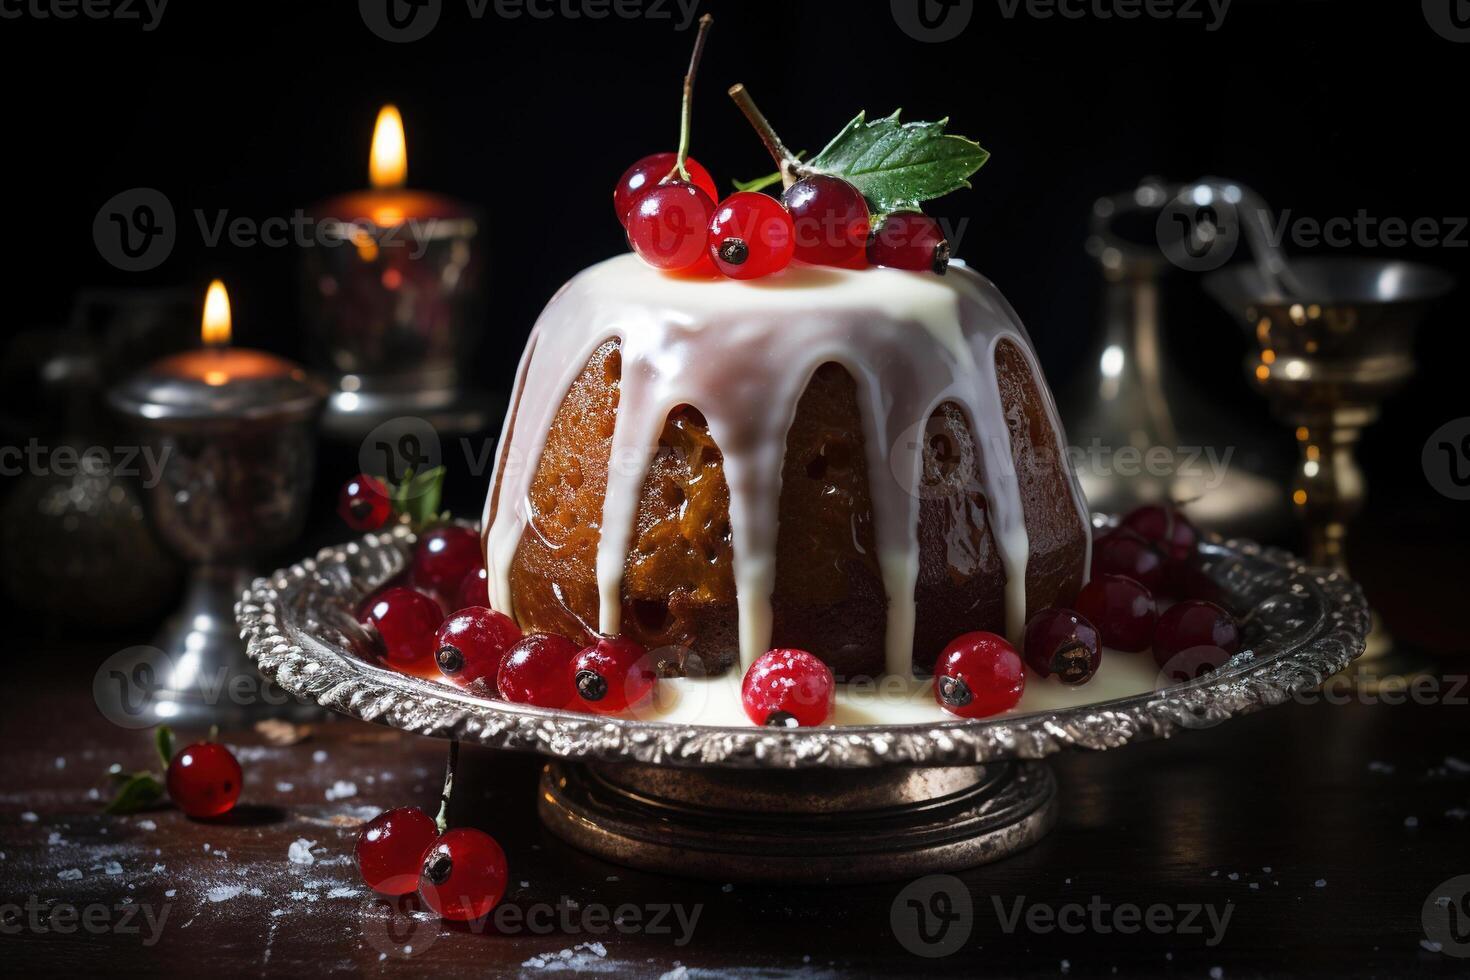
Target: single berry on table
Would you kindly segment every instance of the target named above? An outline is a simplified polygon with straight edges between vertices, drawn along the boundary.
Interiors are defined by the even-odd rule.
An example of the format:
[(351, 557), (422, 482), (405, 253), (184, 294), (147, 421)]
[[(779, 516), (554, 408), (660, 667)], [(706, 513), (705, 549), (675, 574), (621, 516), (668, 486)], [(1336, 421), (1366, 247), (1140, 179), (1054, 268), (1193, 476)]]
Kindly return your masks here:
[(775, 727), (809, 727), (823, 724), (831, 715), (835, 702), (835, 680), (829, 667), (811, 653), (796, 649), (780, 648), (766, 652), (754, 662), (742, 680), (741, 699), (746, 714), (754, 724)]
[(179, 751), (170, 762), (166, 776), (166, 787), (170, 799), (190, 817), (203, 818), (219, 816), (231, 810), (238, 800), (243, 780), (241, 766), (226, 746), (210, 742), (192, 744)]
[(435, 648), (435, 634), (445, 616), (437, 600), (417, 590), (404, 587), (392, 587), (370, 599), (365, 609), (364, 621), (375, 627), (382, 640), (384, 653), (390, 664), (400, 668), (432, 668), (432, 659)]
[(706, 247), (710, 222), (715, 212), (714, 200), (693, 184), (679, 179), (658, 185), (639, 197), (626, 222), (628, 240), (635, 253), (648, 265), (666, 271), (687, 270), (708, 257)]
[(709, 226), (708, 245), (711, 259), (722, 274), (734, 279), (753, 279), (780, 271), (788, 265), (794, 252), (794, 231), (791, 217), (778, 201), (763, 193), (739, 192), (731, 195), (719, 204)]
[(442, 525), (422, 532), (415, 547), (412, 569), (412, 579), (415, 585), (451, 597), (457, 595), (462, 582), (484, 561), (478, 532), (456, 525)]
[(1096, 576), (1081, 590), (1075, 602), (1076, 612), (1097, 628), (1103, 644), (1116, 650), (1127, 652), (1140, 652), (1148, 649), (1152, 642), (1157, 621), (1157, 607), (1151, 591), (1136, 580), (1123, 575), (1106, 574)]
[(1086, 618), (1071, 609), (1050, 608), (1037, 612), (1025, 626), (1024, 653), (1027, 664), (1041, 677), (1055, 676), (1064, 683), (1075, 685), (1085, 683), (1095, 675), (1101, 660), (1101, 644), (1098, 631)]
[(867, 245), (871, 224), (870, 212), (863, 196), (853, 185), (837, 177), (826, 175), (813, 175), (797, 181), (783, 193), (782, 201), (793, 220), (795, 257), (808, 263), (849, 268), (864, 268), (868, 264)]
[(435, 635), (435, 662), (441, 674), (458, 686), (467, 687), (477, 681), (482, 681), (492, 689), (496, 689), (499, 666), (509, 649), (522, 638), (522, 631), (510, 617), (482, 606), (461, 609), (443, 621)]
[(1213, 603), (1200, 600), (1186, 600), (1174, 604), (1159, 617), (1153, 640), (1153, 654), (1159, 666), (1171, 671), (1178, 670), (1192, 678), (1207, 669), (1216, 669), (1240, 649), (1240, 631), (1234, 618), (1228, 611)]
[(1153, 544), (1130, 530), (1119, 528), (1094, 539), (1091, 570), (1092, 577), (1110, 574), (1124, 575), (1141, 583), (1154, 593), (1162, 593), (1166, 585), (1167, 571), (1164, 556)]
[(473, 921), (484, 917), (498, 904), (504, 893), (508, 878), (508, 865), (503, 849), (491, 836), (472, 828), (454, 828), (438, 837), (422, 855), (418, 889), (425, 903), (443, 918), (458, 921)]
[(342, 519), (353, 531), (376, 531), (387, 523), (392, 513), (388, 487), (379, 478), (366, 474), (358, 474), (344, 484), (339, 494), (338, 511)]
[(1123, 518), (1120, 525), (1152, 543), (1170, 558), (1177, 560), (1185, 560), (1193, 554), (1199, 537), (1198, 531), (1183, 513), (1175, 507), (1166, 505), (1145, 505), (1135, 509)]
[(467, 574), (461, 584), (454, 607), (455, 612), (469, 607), (480, 606), (488, 607), (490, 605), (488, 595), (488, 577), (486, 567), (481, 563)]
[[(628, 215), (641, 196), (661, 182), (673, 172), (678, 157), (674, 151), (646, 156), (634, 163), (622, 176), (615, 187), (614, 196), (614, 206), (618, 221), (626, 227)], [(701, 190), (712, 200), (718, 200), (718, 193), (714, 180), (706, 169), (692, 157), (686, 157), (685, 169), (689, 177), (689, 182)]]
[(936, 701), (948, 711), (966, 718), (988, 717), (1013, 708), (1020, 700), (1025, 688), (1025, 673), (1022, 659), (1009, 642), (994, 633), (978, 631), (960, 635), (943, 650), (935, 664), (934, 693)]
[(355, 848), (356, 859), (363, 880), (373, 890), (385, 895), (406, 895), (417, 890), (425, 852), (435, 841), (438, 831), (435, 821), (422, 810), (415, 807), (402, 807), (380, 813), (365, 825), (359, 835)]
[(502, 698), (508, 701), (552, 708), (566, 708), (576, 696), (568, 666), (579, 651), (569, 639), (555, 634), (534, 633), (524, 637), (509, 649), (499, 667), (497, 686)]
[(867, 257), (872, 264), (914, 271), (931, 271), (944, 275), (950, 260), (950, 246), (938, 222), (922, 213), (913, 211), (899, 211), (887, 216), (868, 242)]
[(644, 647), (634, 641), (620, 637), (600, 637), (596, 643), (581, 650), (571, 661), (569, 670), (580, 708), (594, 713), (613, 713), (638, 703), (651, 694), (657, 682), (656, 670)]

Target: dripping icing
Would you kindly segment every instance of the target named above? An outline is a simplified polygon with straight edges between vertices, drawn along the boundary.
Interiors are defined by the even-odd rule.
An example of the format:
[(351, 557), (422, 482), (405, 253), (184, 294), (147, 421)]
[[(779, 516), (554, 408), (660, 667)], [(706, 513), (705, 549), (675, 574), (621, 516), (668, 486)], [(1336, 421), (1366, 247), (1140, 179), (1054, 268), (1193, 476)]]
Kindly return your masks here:
[[(963, 410), (982, 460), (989, 520), (1004, 570), (1007, 632), (1015, 643), (1024, 624), (1026, 567), (1029, 549), (1022, 502), (997, 380), (996, 347), (1009, 338), (1031, 368), (1065, 460), (1064, 432), (1023, 328), (1007, 302), (989, 282), (957, 263), (946, 278), (884, 269), (853, 271), (795, 265), (780, 275), (749, 283), (679, 279), (657, 273), (628, 254), (590, 267), (564, 286), (539, 318), (517, 370), (515, 415), (507, 420), (486, 506), (485, 550), (492, 607), (513, 613), (509, 569), (529, 516), (528, 495), (550, 427), (564, 396), (599, 346), (611, 339), (619, 340), (622, 371), (596, 560), (600, 633), (616, 633), (620, 629), (622, 580), (641, 491), (666, 418), (677, 405), (690, 404), (702, 413), (721, 452), (728, 490), (742, 667), (770, 647), (782, 467), (788, 429), (811, 376), (827, 361), (843, 366), (858, 385), (878, 562), (889, 603), (885, 663), (890, 673), (911, 672), (918, 557), (919, 484), (925, 423), (941, 403), (952, 402)], [(1080, 519), (1087, 527), (1087, 511), (1074, 479), (1069, 475)]]

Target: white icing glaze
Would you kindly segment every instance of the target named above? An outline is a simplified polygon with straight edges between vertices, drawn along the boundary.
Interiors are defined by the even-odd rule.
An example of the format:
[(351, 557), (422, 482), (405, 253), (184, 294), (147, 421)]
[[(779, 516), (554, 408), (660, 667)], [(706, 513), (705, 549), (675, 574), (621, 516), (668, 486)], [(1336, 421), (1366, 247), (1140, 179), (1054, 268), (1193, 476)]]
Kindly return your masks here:
[[(1068, 459), (1064, 434), (1024, 329), (1010, 306), (990, 282), (956, 262), (946, 277), (885, 269), (843, 270), (797, 264), (780, 274), (753, 281), (683, 279), (664, 275), (626, 254), (584, 270), (559, 291), (539, 318), (517, 372), (515, 416), (507, 421), (485, 517), (488, 522), (497, 483), (501, 500), (485, 537), (491, 606), (513, 614), (509, 568), (527, 523), (529, 491), (551, 423), (568, 389), (601, 343), (621, 339), (621, 383), (597, 557), (600, 608), (598, 632), (619, 631), (621, 584), (640, 494), (667, 416), (677, 405), (690, 404), (702, 413), (721, 452), (728, 487), (742, 668), (769, 648), (782, 465), (788, 429), (810, 378), (823, 363), (836, 362), (853, 375), (860, 399), (879, 566), (889, 603), (885, 661), (890, 674), (911, 675), (918, 546), (919, 486), (925, 423), (941, 404), (952, 401), (964, 411), (982, 457), (990, 525), (1004, 569), (1007, 633), (1015, 643), (1024, 624), (1027, 533), (1005, 415), (996, 382), (995, 345), (1008, 338), (1022, 351), (1037, 380), (1064, 460)], [(1086, 506), (1073, 476), (1072, 491), (1080, 521), (1089, 526)]]

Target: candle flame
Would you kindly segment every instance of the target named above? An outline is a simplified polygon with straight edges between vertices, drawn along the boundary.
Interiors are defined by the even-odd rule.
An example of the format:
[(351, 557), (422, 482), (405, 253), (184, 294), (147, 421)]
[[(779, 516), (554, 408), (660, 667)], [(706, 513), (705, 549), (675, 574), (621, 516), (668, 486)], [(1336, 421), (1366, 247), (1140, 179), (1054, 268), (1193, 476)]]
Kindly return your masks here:
[(406, 146), (402, 118), (396, 106), (389, 104), (383, 106), (377, 117), (372, 141), (370, 157), (370, 178), (372, 187), (379, 189), (395, 188), (403, 185), (406, 178)]
[(229, 343), (231, 336), (231, 313), (229, 299), (224, 284), (219, 280), (214, 280), (209, 285), (205, 299), (201, 331), (201, 339), (206, 346), (223, 346)]

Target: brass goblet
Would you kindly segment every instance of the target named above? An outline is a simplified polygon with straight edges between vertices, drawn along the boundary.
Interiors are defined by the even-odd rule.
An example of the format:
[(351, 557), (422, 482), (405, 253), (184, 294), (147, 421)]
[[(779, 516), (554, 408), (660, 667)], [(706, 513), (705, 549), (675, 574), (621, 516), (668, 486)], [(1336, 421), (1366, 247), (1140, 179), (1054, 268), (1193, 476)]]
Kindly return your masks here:
[[(1208, 293), (1231, 313), (1242, 318), (1258, 344), (1245, 366), (1279, 418), (1294, 428), (1300, 458), (1290, 492), (1294, 511), (1304, 525), (1307, 553), (1311, 563), (1346, 573), (1347, 526), (1363, 506), (1367, 482), (1354, 454), (1361, 431), (1379, 417), (1381, 402), (1414, 374), (1413, 346), (1416, 329), (1433, 302), (1453, 289), (1454, 279), (1440, 270), (1419, 264), (1364, 258), (1332, 257), (1292, 261), (1293, 289), (1289, 297), (1251, 264), (1231, 266), (1210, 274), (1203, 282)], [(1375, 616), (1364, 659), (1382, 658), (1392, 650), (1392, 641)]]

